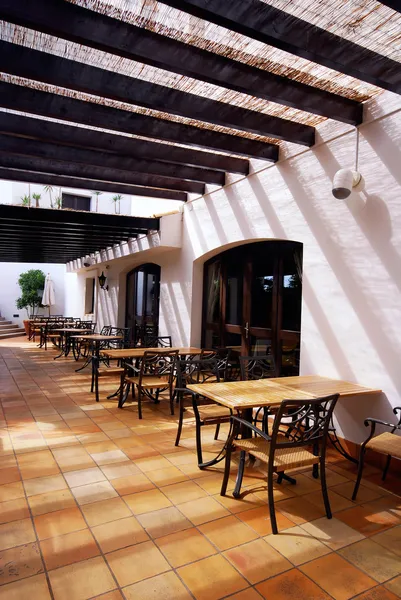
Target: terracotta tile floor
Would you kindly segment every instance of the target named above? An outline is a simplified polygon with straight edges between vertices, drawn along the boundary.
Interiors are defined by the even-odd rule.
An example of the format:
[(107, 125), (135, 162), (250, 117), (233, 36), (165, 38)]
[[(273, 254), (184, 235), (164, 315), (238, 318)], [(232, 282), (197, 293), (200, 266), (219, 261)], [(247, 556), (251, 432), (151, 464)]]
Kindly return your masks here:
[[(71, 358), (54, 361), (55, 351), (40, 351), (34, 344), (19, 339), (0, 343), (0, 600), (188, 600), (216, 600), (227, 598), (234, 600), (320, 600), (328, 599), (393, 600), (401, 596), (401, 502), (399, 477), (391, 475), (383, 488), (378, 471), (368, 465), (356, 504), (350, 500), (356, 468), (333, 452), (329, 455), (328, 479), (334, 516), (329, 522), (324, 515), (318, 484), (307, 470), (297, 475), (297, 487), (285, 483), (274, 488), (280, 535), (272, 536), (263, 473), (257, 465), (246, 469), (242, 499), (220, 498), (222, 467), (201, 471), (197, 468), (193, 422), (185, 422), (180, 448), (175, 448), (176, 418), (170, 417), (167, 403), (144, 406), (144, 419), (139, 422), (135, 405), (119, 410), (115, 401), (105, 397), (116, 388), (117, 381), (100, 381), (101, 401), (98, 405), (89, 391), (89, 370), (76, 374), (77, 364)], [(213, 440), (214, 427), (203, 434), (205, 458), (212, 457), (223, 445)], [(232, 491), (235, 479), (235, 466), (227, 490)]]

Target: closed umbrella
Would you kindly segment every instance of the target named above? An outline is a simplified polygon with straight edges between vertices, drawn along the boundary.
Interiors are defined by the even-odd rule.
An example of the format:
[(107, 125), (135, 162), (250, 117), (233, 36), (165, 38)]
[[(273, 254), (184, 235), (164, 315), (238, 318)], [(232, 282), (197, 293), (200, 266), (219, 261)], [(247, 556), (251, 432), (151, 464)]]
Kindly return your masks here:
[(44, 290), (42, 300), (42, 304), (49, 307), (49, 317), (50, 315), (50, 307), (56, 303), (55, 296), (54, 285), (50, 275), (49, 273), (46, 277), (45, 282)]

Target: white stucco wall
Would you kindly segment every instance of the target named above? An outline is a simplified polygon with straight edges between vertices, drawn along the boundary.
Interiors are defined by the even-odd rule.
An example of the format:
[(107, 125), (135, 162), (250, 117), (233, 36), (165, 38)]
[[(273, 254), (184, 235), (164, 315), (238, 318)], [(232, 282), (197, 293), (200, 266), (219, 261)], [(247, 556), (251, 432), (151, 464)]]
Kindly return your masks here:
[[(16, 300), (21, 295), (21, 291), (18, 282), (20, 274), (31, 269), (38, 269), (43, 271), (45, 275), (50, 274), (54, 284), (56, 300), (56, 305), (51, 307), (51, 314), (65, 314), (65, 276), (66, 268), (64, 264), (30, 263), (0, 263), (0, 315), (13, 322), (23, 326), (23, 320), (27, 318), (27, 312), (25, 309), (19, 310), (16, 307)], [(48, 315), (48, 308), (41, 308), (38, 313)], [(14, 314), (19, 314), (19, 317), (13, 317)]]

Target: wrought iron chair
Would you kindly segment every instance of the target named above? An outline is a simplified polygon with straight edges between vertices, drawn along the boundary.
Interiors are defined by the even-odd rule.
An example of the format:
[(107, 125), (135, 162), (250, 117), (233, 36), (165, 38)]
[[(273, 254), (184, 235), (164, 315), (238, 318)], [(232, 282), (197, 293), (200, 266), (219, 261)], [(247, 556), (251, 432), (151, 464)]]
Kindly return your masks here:
[[(277, 474), (279, 484), (284, 477), (293, 483), (297, 481), (285, 475), (285, 471), (292, 469), (320, 464), (321, 484), (322, 492), (327, 518), (332, 518), (326, 483), (325, 462), (328, 430), (333, 411), (339, 396), (335, 394), (330, 396), (309, 400), (285, 400), (281, 403), (274, 420), (271, 437), (245, 419), (234, 416), (231, 417), (233, 427), (228, 440), (224, 475), (221, 491), (222, 497), (226, 494), (231, 462), (232, 452), (236, 449), (240, 450), (240, 459), (236, 484), (233, 493), (234, 497), (239, 497), (244, 472), (246, 453), (250, 454), (263, 462), (267, 463), (267, 481), (268, 501), (273, 534), (278, 534), (274, 503), (273, 474)], [(245, 437), (253, 433), (256, 437)], [(242, 439), (237, 438), (242, 431)]]
[(43, 339), (40, 343), (44, 345), (45, 350), (47, 350), (47, 343), (50, 342), (59, 349), (62, 338), (61, 333), (54, 330), (63, 326), (57, 321), (52, 321), (48, 320), (45, 326), (42, 330), (43, 331), (42, 335)]
[(184, 412), (191, 409), (185, 405), (187, 400), (192, 403), (192, 411), (195, 418), (198, 464), (203, 465), (201, 434), (201, 428), (205, 425), (216, 425), (215, 440), (217, 437), (221, 423), (225, 422), (229, 422), (232, 412), (227, 408), (221, 406), (215, 403), (200, 397), (186, 387), (190, 384), (213, 382), (220, 382), (220, 377), (218, 360), (215, 358), (190, 358), (185, 359), (177, 360), (176, 369), (176, 387), (174, 392), (179, 404), (179, 418), (178, 427), (175, 445), (179, 445), (182, 429)]
[(174, 404), (173, 391), (176, 361), (178, 354), (178, 350), (173, 350), (160, 353), (153, 351), (146, 351), (141, 361), (139, 372), (133, 364), (126, 360), (120, 388), (120, 393), (119, 408), (122, 408), (127, 399), (132, 385), (132, 398), (136, 399), (135, 388), (137, 388), (138, 396), (138, 414), (140, 419), (142, 419), (142, 399), (144, 395), (155, 403), (160, 403), (159, 396), (160, 392), (168, 390), (169, 396), (171, 414), (174, 415)]
[(148, 348), (167, 348), (172, 347), (172, 343), (171, 336), (145, 335), (144, 340), (144, 346)]
[(231, 349), (227, 348), (219, 348), (209, 349), (205, 348), (201, 350), (201, 354), (200, 356), (201, 360), (206, 359), (216, 359), (217, 363), (217, 367), (219, 372), (220, 381), (228, 381), (228, 369), (229, 361), (231, 353)]
[[(93, 365), (92, 372), (91, 392), (95, 391), (96, 402), (99, 402), (99, 378), (116, 377), (121, 377), (124, 372), (124, 367), (121, 366), (119, 358), (117, 359), (116, 366), (110, 366), (110, 359), (101, 355), (98, 357), (92, 356)], [(110, 326), (105, 326), (103, 329), (108, 332), (101, 335), (121, 336), (121, 339), (113, 340), (106, 340), (100, 343), (100, 350), (111, 349), (125, 348), (128, 344), (130, 332), (130, 328), (122, 328)], [(109, 398), (114, 396), (116, 394), (112, 394)], [(102, 362), (104, 366), (101, 366)]]
[[(396, 434), (396, 432), (401, 432), (401, 407), (395, 407), (392, 412), (396, 415), (399, 410), (398, 422), (395, 424), (385, 422), (379, 419), (369, 418), (364, 421), (364, 424), (367, 428), (370, 424), (371, 429), (368, 437), (361, 445), (360, 449), (358, 475), (351, 500), (355, 500), (358, 492), (363, 472), (366, 451), (370, 449), (381, 454), (387, 455), (386, 461), (382, 476), (383, 482), (386, 478), (392, 457), (401, 459), (401, 436)], [(375, 429), (377, 424), (381, 425), (390, 429), (391, 431), (384, 432), (374, 437)]]

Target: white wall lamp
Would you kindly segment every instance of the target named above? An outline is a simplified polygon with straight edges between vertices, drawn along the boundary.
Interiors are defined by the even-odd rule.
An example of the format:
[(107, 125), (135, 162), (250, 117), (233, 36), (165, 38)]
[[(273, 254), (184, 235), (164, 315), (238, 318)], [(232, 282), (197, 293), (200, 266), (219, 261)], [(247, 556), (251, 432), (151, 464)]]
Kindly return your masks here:
[(335, 198), (343, 200), (349, 197), (352, 191), (359, 192), (364, 189), (364, 180), (358, 169), (359, 151), (359, 130), (356, 128), (356, 147), (355, 168), (344, 168), (337, 171), (333, 178), (332, 193)]

